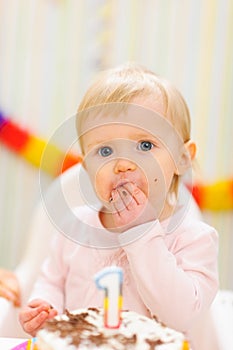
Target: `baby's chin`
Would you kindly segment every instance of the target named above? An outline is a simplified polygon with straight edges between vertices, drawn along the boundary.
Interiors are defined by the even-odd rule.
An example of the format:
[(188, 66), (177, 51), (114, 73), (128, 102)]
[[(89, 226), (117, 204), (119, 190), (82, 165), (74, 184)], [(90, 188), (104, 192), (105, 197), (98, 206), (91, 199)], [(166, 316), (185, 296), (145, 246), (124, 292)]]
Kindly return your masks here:
[(103, 199), (102, 197), (98, 196), (99, 201), (102, 206), (102, 207), (101, 211), (106, 212), (106, 211), (110, 212), (111, 210), (111, 204), (112, 200), (111, 199), (111, 195), (108, 195), (110, 196)]

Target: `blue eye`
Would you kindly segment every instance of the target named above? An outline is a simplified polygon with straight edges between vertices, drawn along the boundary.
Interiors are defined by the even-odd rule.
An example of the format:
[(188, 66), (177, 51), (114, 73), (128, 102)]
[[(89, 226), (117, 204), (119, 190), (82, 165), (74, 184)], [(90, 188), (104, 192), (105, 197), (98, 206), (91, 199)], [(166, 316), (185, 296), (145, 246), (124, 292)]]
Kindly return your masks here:
[(102, 147), (98, 150), (98, 154), (103, 157), (107, 157), (111, 155), (113, 152), (112, 148), (108, 146), (104, 146)]
[(142, 151), (147, 152), (145, 151), (150, 151), (154, 146), (154, 144), (149, 141), (141, 141), (138, 146), (138, 148)]

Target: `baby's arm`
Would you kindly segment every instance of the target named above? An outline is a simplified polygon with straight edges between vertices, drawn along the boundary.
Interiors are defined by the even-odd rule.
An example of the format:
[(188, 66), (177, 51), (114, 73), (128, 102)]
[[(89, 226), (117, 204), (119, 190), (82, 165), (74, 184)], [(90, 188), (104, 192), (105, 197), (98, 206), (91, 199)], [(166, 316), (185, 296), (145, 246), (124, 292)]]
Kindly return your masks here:
[(29, 303), (22, 310), (19, 315), (19, 320), (25, 332), (30, 334), (31, 336), (35, 336), (37, 330), (41, 328), (46, 320), (55, 316), (58, 312), (62, 312), (64, 305), (64, 295), (63, 290), (65, 278), (65, 267), (62, 259), (63, 253), (62, 248), (65, 244), (65, 238), (60, 234), (56, 234), (53, 238), (51, 244), (51, 250), (49, 255), (44, 262), (42, 266), (41, 273), (35, 284), (31, 294)]
[(51, 248), (49, 254), (45, 260), (42, 265), (40, 274), (33, 287), (29, 300), (37, 299), (46, 300), (48, 304), (51, 304), (60, 314), (64, 308), (64, 287), (67, 275), (67, 268), (64, 257), (64, 251), (66, 247), (66, 243), (71, 242), (60, 233), (56, 233), (52, 239), (51, 244)]
[(217, 256), (218, 248), (216, 231), (209, 226), (198, 222), (196, 224), (188, 226), (186, 231), (181, 232), (172, 238), (173, 233), (165, 235), (162, 227), (158, 221), (152, 229), (141, 238), (124, 247), (137, 288), (147, 308), (167, 325), (182, 331), (186, 331), (195, 319), (203, 311), (208, 308), (216, 294), (218, 287)]
[(35, 336), (37, 331), (41, 328), (43, 327), (44, 322), (48, 319), (52, 318), (57, 315), (57, 311), (50, 305), (45, 301), (38, 299), (36, 299), (31, 301), (28, 305), (21, 310), (19, 314), (19, 320), (21, 325), (25, 332), (29, 334), (33, 337)]

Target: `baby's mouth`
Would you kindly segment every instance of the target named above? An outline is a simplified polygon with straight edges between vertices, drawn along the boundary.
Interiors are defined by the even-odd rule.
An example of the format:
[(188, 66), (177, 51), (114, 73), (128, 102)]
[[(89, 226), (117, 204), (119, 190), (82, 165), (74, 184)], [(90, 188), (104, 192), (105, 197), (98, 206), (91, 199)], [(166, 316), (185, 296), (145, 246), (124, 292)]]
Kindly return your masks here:
[(116, 190), (121, 187), (130, 182), (130, 180), (126, 179), (122, 180), (121, 180), (116, 183), (113, 187), (113, 190)]
[(114, 195), (114, 191), (116, 191), (120, 188), (124, 186), (125, 184), (130, 183), (130, 180), (126, 179), (122, 179), (120, 180), (115, 184), (113, 185), (110, 195), (109, 202), (111, 203), (113, 201)]

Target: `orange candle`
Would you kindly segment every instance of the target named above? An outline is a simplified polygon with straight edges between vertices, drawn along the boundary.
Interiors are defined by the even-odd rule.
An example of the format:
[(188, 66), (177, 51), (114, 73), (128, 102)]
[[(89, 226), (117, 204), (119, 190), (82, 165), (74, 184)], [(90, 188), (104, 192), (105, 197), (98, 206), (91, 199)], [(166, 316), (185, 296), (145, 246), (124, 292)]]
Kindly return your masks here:
[(104, 323), (105, 327), (110, 328), (119, 328), (121, 321), (121, 317), (122, 303), (123, 301), (122, 294), (123, 272), (121, 268), (115, 266), (111, 266), (105, 268), (95, 275), (95, 281), (98, 288), (104, 290), (105, 294), (104, 301)]

